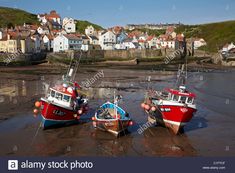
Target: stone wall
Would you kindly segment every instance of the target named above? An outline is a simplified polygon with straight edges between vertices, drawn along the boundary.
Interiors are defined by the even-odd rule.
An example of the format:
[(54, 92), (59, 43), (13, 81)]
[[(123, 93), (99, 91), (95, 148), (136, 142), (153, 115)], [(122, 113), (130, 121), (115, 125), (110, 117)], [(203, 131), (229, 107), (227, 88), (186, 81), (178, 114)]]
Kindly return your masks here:
[(142, 50), (105, 50), (104, 53), (104, 58), (112, 59), (113, 58), (122, 58), (126, 59), (126, 58), (130, 59), (139, 58), (156, 58), (160, 56), (161, 56), (161, 51), (159, 50), (154, 50), (144, 49)]

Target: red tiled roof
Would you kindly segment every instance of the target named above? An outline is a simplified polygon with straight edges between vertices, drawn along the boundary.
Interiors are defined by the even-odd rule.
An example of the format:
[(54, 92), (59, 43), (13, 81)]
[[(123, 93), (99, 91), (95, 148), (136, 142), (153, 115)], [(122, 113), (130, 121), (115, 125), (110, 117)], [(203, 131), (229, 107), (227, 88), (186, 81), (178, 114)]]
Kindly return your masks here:
[(140, 43), (145, 43), (146, 41), (141, 39), (137, 41)]
[(69, 39), (79, 40), (80, 38), (73, 34), (65, 34), (64, 36)]
[(147, 41), (151, 41), (154, 37), (155, 36), (150, 36), (145, 40)]
[(166, 30), (166, 34), (172, 34), (170, 33), (174, 32), (174, 27), (173, 26), (169, 26)]

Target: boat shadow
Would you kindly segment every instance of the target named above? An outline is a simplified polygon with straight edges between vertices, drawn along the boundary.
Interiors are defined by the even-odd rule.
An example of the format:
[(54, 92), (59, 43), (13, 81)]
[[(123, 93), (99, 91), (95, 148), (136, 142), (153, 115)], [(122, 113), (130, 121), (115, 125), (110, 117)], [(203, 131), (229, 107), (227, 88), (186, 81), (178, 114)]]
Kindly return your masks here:
[(192, 146), (191, 142), (185, 133), (176, 135), (167, 128), (166, 128), (162, 126), (154, 126), (146, 129), (143, 133), (144, 139), (142, 145), (145, 150), (145, 154), (147, 155), (164, 156), (178, 156), (176, 157), (183, 156), (194, 156), (198, 155), (196, 149)]
[(188, 123), (187, 124), (182, 130), (182, 133), (193, 131), (204, 128), (208, 127), (208, 120), (203, 117), (199, 116), (201, 117), (195, 117), (197, 116), (193, 117), (191, 121)]

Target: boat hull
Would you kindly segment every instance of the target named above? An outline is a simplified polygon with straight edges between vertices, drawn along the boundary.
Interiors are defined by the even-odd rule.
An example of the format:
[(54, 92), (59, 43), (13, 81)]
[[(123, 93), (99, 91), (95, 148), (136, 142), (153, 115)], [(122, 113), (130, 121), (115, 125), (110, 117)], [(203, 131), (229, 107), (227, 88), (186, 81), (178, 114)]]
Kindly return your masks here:
[(52, 103), (46, 102), (48, 101), (41, 100), (42, 106), (41, 114), (42, 118), (42, 126), (44, 129), (59, 125), (63, 125), (68, 124), (75, 123), (79, 120), (78, 119), (76, 112), (71, 109), (67, 109), (59, 106)]
[(93, 123), (94, 128), (95, 128), (105, 131), (109, 132), (115, 135), (116, 136), (118, 136), (121, 132), (125, 131), (129, 127), (131, 120), (113, 120), (109, 121), (99, 120), (94, 120)]
[(188, 122), (192, 119), (194, 112), (196, 112), (196, 109), (188, 107), (178, 106), (172, 106), (161, 105), (163, 106), (158, 106), (159, 108), (160, 109), (154, 112), (145, 111), (149, 114), (148, 118), (149, 122), (154, 123), (154, 122), (164, 126), (170, 129), (175, 133), (173, 134), (178, 134)]

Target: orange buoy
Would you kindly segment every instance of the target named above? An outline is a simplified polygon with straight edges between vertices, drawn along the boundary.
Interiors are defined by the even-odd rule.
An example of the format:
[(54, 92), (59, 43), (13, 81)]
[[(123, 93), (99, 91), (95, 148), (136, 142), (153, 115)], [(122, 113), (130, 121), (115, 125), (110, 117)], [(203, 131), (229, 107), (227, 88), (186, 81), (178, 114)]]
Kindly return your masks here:
[(141, 106), (144, 110), (145, 108), (145, 103), (141, 103)]
[(95, 117), (92, 117), (93, 122), (95, 119)]
[(34, 109), (33, 112), (35, 115), (38, 114), (39, 110), (38, 112), (38, 109)]
[(35, 103), (35, 107), (39, 108), (41, 106), (41, 102), (37, 101)]
[(154, 105), (152, 108), (151, 106), (151, 111), (155, 112), (156, 111), (156, 107)]
[(78, 114), (82, 114), (84, 112), (81, 110), (82, 109), (78, 110)]
[(151, 109), (150, 108), (150, 107), (147, 103), (145, 106), (146, 111), (147, 110)]
[(133, 121), (130, 121), (129, 124), (129, 126), (132, 126), (133, 125)]

